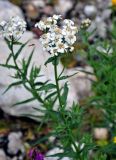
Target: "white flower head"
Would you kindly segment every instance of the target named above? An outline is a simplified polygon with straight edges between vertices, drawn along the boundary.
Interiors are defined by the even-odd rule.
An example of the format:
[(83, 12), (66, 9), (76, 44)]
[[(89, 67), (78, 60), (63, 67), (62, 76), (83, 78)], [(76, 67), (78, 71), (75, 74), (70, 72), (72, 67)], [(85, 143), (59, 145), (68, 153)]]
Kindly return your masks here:
[(47, 28), (49, 30), (52, 26), (57, 25), (57, 22), (61, 19), (61, 15), (53, 15), (53, 17), (49, 17), (42, 20), (35, 24), (35, 28), (36, 27), (43, 31), (46, 31)]
[(53, 15), (53, 19), (58, 20), (62, 19), (62, 16), (60, 15)]
[(74, 47), (72, 47), (74, 46), (70, 47), (70, 52), (73, 52), (74, 51)]
[(2, 21), (1, 23), (0, 21), (0, 26), (3, 27), (5, 26), (7, 22), (6, 21)]
[(41, 29), (39, 30), (43, 30), (44, 24), (43, 20), (42, 22), (41, 20), (40, 22), (35, 24), (35, 27)]
[(81, 28), (88, 28), (91, 24), (91, 20), (88, 18), (84, 20), (81, 22)]
[(70, 26), (74, 26), (74, 22), (72, 20), (66, 19), (65, 18), (64, 23), (65, 25)]
[(75, 49), (74, 48), (73, 46), (77, 39), (76, 35), (78, 31), (77, 27), (75, 26), (73, 21), (67, 19), (63, 21), (63, 26), (61, 27), (60, 28), (57, 22), (59, 21), (57, 20), (61, 20), (61, 15), (53, 15), (53, 17), (50, 17), (46, 19), (41, 21), (35, 25), (37, 27), (43, 31), (43, 34), (40, 39), (42, 43), (44, 50), (48, 51), (51, 54), (57, 55), (65, 53), (71, 52)]
[(59, 53), (63, 53), (67, 52), (68, 46), (67, 44), (59, 41), (56, 43), (56, 47)]
[(73, 45), (76, 41), (77, 39), (75, 35), (71, 34), (65, 36), (65, 40), (68, 44)]
[(0, 25), (2, 27), (1, 31), (0, 31), (4, 38), (11, 38), (12, 36), (15, 40), (19, 40), (17, 39), (21, 38), (22, 34), (25, 32), (26, 28), (26, 22), (22, 19), (20, 17), (16, 16), (17, 17), (12, 17), (8, 22), (4, 21), (1, 22)]

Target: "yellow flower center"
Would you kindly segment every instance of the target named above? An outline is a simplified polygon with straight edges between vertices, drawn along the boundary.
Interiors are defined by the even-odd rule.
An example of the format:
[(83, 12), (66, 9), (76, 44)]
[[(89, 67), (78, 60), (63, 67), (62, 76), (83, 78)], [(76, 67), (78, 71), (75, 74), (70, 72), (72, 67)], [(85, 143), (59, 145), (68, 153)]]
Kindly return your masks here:
[(65, 48), (63, 43), (61, 43), (57, 46), (61, 49), (64, 49)]
[(62, 32), (60, 28), (55, 28), (55, 33), (59, 34), (63, 33)]
[(69, 35), (68, 37), (70, 40), (74, 38), (74, 36), (73, 35)]
[(44, 22), (45, 25), (51, 25), (51, 22), (46, 20)]

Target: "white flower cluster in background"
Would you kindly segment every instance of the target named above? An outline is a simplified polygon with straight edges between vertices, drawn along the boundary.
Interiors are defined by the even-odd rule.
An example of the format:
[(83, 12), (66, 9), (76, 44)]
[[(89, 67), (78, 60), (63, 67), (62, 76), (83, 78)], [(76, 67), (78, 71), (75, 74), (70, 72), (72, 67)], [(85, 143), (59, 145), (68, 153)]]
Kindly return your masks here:
[(17, 16), (16, 17), (12, 17), (8, 22), (4, 21), (0, 22), (0, 34), (5, 38), (9, 38), (13, 37), (15, 40), (19, 40), (17, 39), (21, 38), (22, 34), (25, 32), (26, 28), (26, 22), (21, 18)]
[(57, 56), (60, 53), (64, 53), (71, 52), (75, 49), (74, 48), (73, 46), (77, 39), (76, 34), (78, 33), (78, 29), (77, 28), (74, 24), (74, 22), (68, 19), (65, 19), (63, 22), (63, 26), (61, 27), (59, 27), (58, 23), (61, 18), (62, 20), (61, 15), (53, 15), (53, 17), (50, 17), (45, 20), (41, 21), (34, 26), (37, 27), (44, 32), (40, 39), (42, 43), (44, 50), (48, 51), (48, 52)]
[(91, 24), (91, 20), (88, 18), (84, 20), (81, 22), (81, 28), (88, 28)]

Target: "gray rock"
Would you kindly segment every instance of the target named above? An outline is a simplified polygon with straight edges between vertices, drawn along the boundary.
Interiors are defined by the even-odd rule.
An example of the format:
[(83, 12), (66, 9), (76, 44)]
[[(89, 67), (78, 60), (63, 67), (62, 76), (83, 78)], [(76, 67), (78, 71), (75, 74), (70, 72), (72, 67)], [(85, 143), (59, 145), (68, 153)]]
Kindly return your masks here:
[(7, 160), (7, 158), (3, 150), (1, 148), (0, 150), (0, 160)]
[(22, 18), (23, 18), (23, 15), (21, 9), (17, 6), (13, 5), (13, 4), (6, 0), (0, 0), (0, 21), (6, 20), (6, 21), (10, 19), (8, 18), (10, 18), (17, 15), (18, 16)]
[(43, 7), (41, 8), (45, 7), (45, 1), (41, 0), (31, 0), (30, 3), (32, 3), (34, 6), (39, 7)]
[(92, 18), (96, 17), (97, 13), (97, 8), (93, 5), (86, 5), (84, 9), (84, 12), (87, 17)]
[(102, 17), (98, 16), (94, 19), (96, 20), (93, 20), (91, 25), (88, 30), (91, 34), (92, 31), (93, 33), (90, 39), (94, 39), (96, 35), (99, 36), (99, 37), (104, 39), (105, 37), (106, 39), (107, 33), (107, 26), (105, 22), (103, 21)]
[[(8, 86), (10, 84), (15, 81), (10, 76), (10, 75), (14, 75), (14, 71), (10, 69), (10, 70), (0, 67), (0, 108), (5, 112), (11, 115), (20, 116), (28, 115), (28, 116), (39, 120), (39, 115), (43, 115), (43, 113), (39, 112), (32, 108), (35, 108), (44, 109), (41, 105), (41, 104), (36, 101), (30, 102), (32, 103), (23, 104), (19, 106), (15, 107), (12, 107), (12, 105), (18, 102), (31, 98), (33, 96), (22, 86), (21, 85), (13, 88), (3, 95), (2, 94), (4, 91)], [(40, 65), (41, 67), (41, 74), (46, 76), (44, 76), (39, 78), (38, 80), (43, 82), (44, 81), (49, 80), (53, 82), (54, 82), (54, 77), (53, 66), (50, 64), (46, 67), (44, 64), (47, 59), (48, 59), (50, 55), (48, 53), (44, 52), (40, 43), (39, 40), (35, 39), (34, 40), (34, 35), (30, 32), (25, 32), (21, 40), (22, 42), (26, 42), (28, 39), (32, 39), (29, 43), (29, 45), (25, 47), (17, 62), (20, 63), (23, 58), (27, 59), (32, 49), (31, 44), (35, 44), (35, 50), (31, 65), (34, 64), (33, 63), (39, 67)], [(67, 102), (69, 107), (72, 105), (73, 101), (76, 101), (76, 103), (78, 98), (79, 100), (82, 95), (82, 98), (84, 93), (83, 93), (81, 88), (86, 88), (87, 84), (85, 80), (84, 80), (82, 85), (80, 88), (76, 87), (75, 88), (75, 84), (71, 78), (69, 81), (69, 89), (68, 100)], [(9, 54), (9, 51), (3, 39), (1, 37), (0, 42), (0, 63), (5, 63), (6, 60)], [(59, 70), (58, 68), (59, 73), (61, 72), (62, 68), (63, 68), (61, 64), (59, 64)], [(63, 86), (65, 82), (66, 81), (62, 81), (59, 86)], [(54, 108), (56, 111), (57, 107), (57, 102)], [(18, 48), (16, 47), (15, 46), (14, 51), (17, 51)], [(75, 77), (76, 82), (78, 82), (78, 78), (76, 79)], [(4, 20), (4, 16), (3, 15), (2, 20)], [(6, 1), (5, 1), (5, 3), (10, 3)], [(12, 60), (10, 63), (12, 64)], [(85, 93), (85, 89), (83, 89), (84, 91)], [(36, 116), (36, 118), (34, 117), (32, 116)], [(31, 66), (30, 65), (30, 68), (31, 70)], [(78, 93), (77, 91), (78, 89)]]
[(106, 24), (100, 16), (98, 17), (96, 17), (95, 23), (97, 28), (97, 32), (99, 36), (99, 37), (104, 38), (106, 38), (107, 34), (107, 25)]
[[(19, 116), (27, 114), (29, 115), (31, 114), (36, 116), (43, 115), (43, 114), (33, 109), (34, 107), (37, 108), (43, 109), (44, 108), (40, 106), (42, 105), (36, 101), (34, 101), (30, 103), (25, 104), (15, 107), (10, 107), (14, 104), (21, 101), (31, 98), (33, 96), (22, 86), (18, 86), (13, 88), (6, 93), (7, 94), (2, 95), (3, 91), (7, 88), (10, 83), (14, 82), (14, 80), (8, 75), (13, 75), (14, 73), (14, 71), (13, 70), (9, 70), (5, 68), (0, 67), (0, 76), (1, 74), (0, 81), (0, 108), (1, 108), (7, 113), (12, 115)], [(21, 60), (21, 59), (25, 58), (26, 60), (28, 58), (31, 51), (32, 50), (31, 44), (35, 44), (35, 49), (36, 47), (32, 61), (32, 65), (33, 63), (39, 67), (41, 64), (41, 74), (46, 76), (44, 76), (39, 78), (39, 81), (43, 81), (50, 80), (53, 82), (54, 82), (54, 75), (53, 66), (50, 64), (46, 67), (44, 64), (47, 59), (48, 59), (50, 55), (48, 53), (44, 52), (40, 43), (39, 40), (35, 39), (33, 39), (33, 35), (31, 32), (27, 32), (23, 35), (22, 42), (28, 41), (26, 40), (31, 39), (32, 39), (29, 44), (30, 45), (26, 46), (18, 60), (19, 64)], [(0, 63), (5, 63), (6, 60), (9, 54), (9, 51), (3, 39), (0, 39)], [(73, 102), (73, 101), (77, 101), (77, 97), (76, 92), (72, 83), (70, 81), (69, 84), (69, 88), (68, 103), (70, 107)], [(58, 69), (59, 73), (61, 72), (62, 68), (63, 68), (61, 64), (60, 64)], [(64, 85), (64, 82), (66, 81), (62, 81), (60, 85)], [(13, 49), (16, 51), (17, 50), (17, 46)], [(57, 109), (57, 104), (56, 104), (54, 109)], [(12, 65), (12, 60), (11, 63)], [(30, 68), (31, 69), (31, 65)]]
[[(67, 70), (67, 74), (69, 74), (69, 75), (77, 72), (77, 75), (76, 75), (72, 77), (71, 78), (70, 80), (74, 86), (76, 91), (77, 96), (79, 101), (84, 99), (92, 95), (93, 94), (91, 90), (92, 86), (92, 81), (96, 81), (96, 77), (94, 75), (88, 74), (86, 72), (93, 73), (93, 68), (89, 66), (87, 66), (83, 68), (78, 67), (74, 69)], [(85, 72), (83, 72), (84, 70)]]
[[(3, 91), (7, 88), (8, 85), (14, 81), (9, 75), (13, 75), (14, 74), (13, 70), (10, 70), (0, 67), (0, 76), (1, 74), (0, 81), (0, 106), (4, 111), (5, 112), (11, 115), (20, 116), (29, 115), (30, 118), (32, 114), (33, 115), (37, 116), (38, 121), (39, 119), (38, 115), (44, 115), (40, 112), (38, 112), (32, 108), (38, 108), (42, 109), (44, 108), (40, 106), (42, 105), (36, 101), (18, 106), (16, 107), (10, 107), (14, 104), (21, 101), (31, 98), (31, 94), (22, 86), (18, 86), (13, 88), (6, 93), (7, 94), (2, 95)], [(77, 99), (82, 99), (91, 94), (91, 81), (88, 77), (90, 76), (81, 73), (76, 76), (69, 79), (69, 91), (68, 100), (69, 108), (73, 102), (74, 101), (78, 102), (77, 101)], [(45, 81), (49, 79), (53, 82), (54, 82), (54, 76), (53, 67), (50, 63), (46, 68), (44, 64), (50, 55), (48, 53), (44, 52), (43, 51), (42, 47), (38, 40), (34, 39), (28, 44), (35, 44), (35, 48), (36, 47), (32, 61), (35, 65), (40, 66), (41, 64), (41, 74), (46, 75), (43, 77), (39, 78), (39, 81)], [(1, 38), (0, 40), (0, 63), (5, 63), (5, 61), (9, 54), (9, 51), (5, 43)], [(24, 58), (26, 59), (29, 55), (32, 48), (32, 47), (27, 46), (24, 50), (19, 58), (18, 62), (20, 63), (21, 59)], [(22, 40), (24, 42), (28, 39), (29, 39), (33, 38), (33, 34), (30, 32), (26, 32), (23, 37)], [(66, 70), (66, 71), (65, 75), (74, 73), (78, 70), (70, 69), (72, 70)], [(60, 64), (58, 69), (59, 73), (61, 72), (62, 68), (63, 68), (61, 64)], [(63, 81), (59, 84), (62, 86), (64, 85), (65, 81)], [(54, 109), (56, 110), (57, 108), (57, 104), (56, 104)], [(17, 48), (14, 49), (17, 50)]]
[(105, 9), (102, 14), (102, 19), (104, 20), (108, 20), (110, 18), (111, 14), (111, 10), (109, 9)]
[(58, 3), (59, 4), (55, 6), (55, 8), (56, 12), (62, 14), (60, 15), (65, 15), (66, 12), (72, 8), (72, 4), (73, 4), (71, 0), (66, 0), (68, 1), (64, 0), (59, 0)]
[(22, 140), (22, 133), (20, 132), (11, 132), (8, 136), (8, 142), (9, 140), (8, 147), (8, 153), (13, 154), (11, 155), (15, 155), (19, 152), (17, 151), (21, 151), (21, 153), (24, 153), (25, 151)]
[(111, 0), (104, 0), (106, 1), (97, 0), (97, 5), (98, 9), (103, 10), (104, 10), (111, 6), (112, 4)]

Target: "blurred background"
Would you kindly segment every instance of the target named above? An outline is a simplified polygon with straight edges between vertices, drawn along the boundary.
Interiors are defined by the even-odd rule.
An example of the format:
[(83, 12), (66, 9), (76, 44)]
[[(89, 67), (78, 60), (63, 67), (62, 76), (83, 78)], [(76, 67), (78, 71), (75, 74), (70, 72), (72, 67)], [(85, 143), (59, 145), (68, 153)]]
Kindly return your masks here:
[[(112, 5), (111, 0), (0, 0), (0, 21), (7, 20), (11, 17), (17, 15), (23, 18), (27, 23), (27, 30), (23, 37), (23, 41), (30, 38), (36, 39), (33, 42), (37, 44), (37, 47), (36, 53), (40, 52), (42, 54), (41, 46), (37, 42), (41, 34), (40, 30), (34, 28), (35, 23), (40, 21), (44, 17), (52, 16), (54, 14), (61, 14), (64, 18), (71, 19), (75, 22), (77, 26), (80, 25), (81, 21), (88, 18), (93, 22), (88, 30), (90, 32), (95, 31), (90, 38), (89, 41), (90, 44), (96, 43), (95, 42), (98, 37), (102, 40), (109, 38), (108, 32), (108, 28), (112, 28), (112, 18), (114, 15), (112, 14), (111, 5)], [(3, 91), (11, 81), (8, 77), (10, 73), (0, 68), (0, 131), (0, 160), (22, 160), (27, 159), (26, 154), (31, 147), (31, 144), (35, 142), (36, 139), (39, 139), (48, 133), (50, 129), (46, 124), (41, 131), (38, 131), (38, 123), (41, 122), (36, 122), (34, 118), (31, 119), (20, 115), (23, 113), (32, 113), (32, 106), (37, 106), (36, 103), (29, 106), (22, 106), (18, 108), (11, 108), (12, 104), (29, 95), (24, 91), (20, 87), (15, 90), (11, 90), (10, 92), (3, 96), (2, 93)], [(83, 103), (87, 97), (93, 94), (91, 90), (92, 82), (97, 78), (92, 75), (89, 75), (85, 73), (80, 72), (78, 75), (71, 79), (73, 86), (70, 92), (71, 95), (75, 94), (80, 104), (84, 104)], [(86, 46), (83, 45), (79, 39), (79, 43), (76, 46), (75, 54), (61, 60), (62, 66), (64, 65), (67, 69), (67, 73), (71, 72), (78, 68), (89, 72), (93, 73), (93, 69), (87, 62), (87, 58), (85, 52), (79, 52), (80, 47), (86, 50)], [(0, 62), (4, 62), (9, 53), (4, 43), (2, 37), (0, 40)], [(50, 137), (52, 138), (44, 144), (40, 144), (39, 148), (43, 153), (47, 153), (50, 149), (50, 142), (56, 143), (54, 137)], [(95, 115), (96, 119), (99, 117), (99, 113), (97, 113), (93, 110), (91, 110), (90, 114)], [(44, 61), (44, 55), (38, 59), (39, 60), (38, 65)], [(103, 134), (107, 136), (107, 130), (102, 130)], [(37, 57), (34, 58), (37, 62)], [(47, 75), (46, 70), (44, 74)]]

